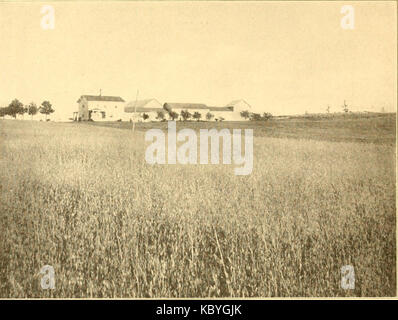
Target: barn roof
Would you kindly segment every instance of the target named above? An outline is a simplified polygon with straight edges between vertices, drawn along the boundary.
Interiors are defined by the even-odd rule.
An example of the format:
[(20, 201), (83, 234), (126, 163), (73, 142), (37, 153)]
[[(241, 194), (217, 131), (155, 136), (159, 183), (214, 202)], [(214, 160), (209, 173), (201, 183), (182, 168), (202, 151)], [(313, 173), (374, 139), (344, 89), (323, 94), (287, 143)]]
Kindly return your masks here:
[(209, 109), (211, 111), (222, 111), (233, 112), (234, 108), (233, 106), (229, 106), (221, 107), (210, 106)]
[(192, 109), (209, 109), (209, 107), (208, 106), (204, 104), (194, 103), (166, 103), (165, 102), (164, 107), (166, 110), (181, 109), (185, 110)]
[(99, 96), (91, 95), (83, 95), (78, 99), (77, 103), (78, 103), (84, 98), (88, 101), (108, 101), (121, 102), (125, 102), (121, 97), (117, 96), (107, 96), (97, 95)]
[[(143, 112), (147, 111), (148, 112), (152, 112), (163, 111), (163, 109), (160, 103), (155, 99), (147, 99), (143, 100), (131, 101), (127, 103), (124, 109), (125, 112), (132, 113), (135, 111), (138, 112)], [(154, 100), (159, 107), (144, 107), (147, 105)]]
[(245, 100), (241, 99), (237, 100), (234, 100), (227, 104), (225, 107), (234, 106), (239, 103), (242, 102), (249, 106), (251, 109), (251, 107)]
[[(136, 111), (138, 113), (153, 112), (157, 112), (161, 111), (165, 112), (166, 111), (162, 108), (148, 108), (142, 107), (138, 108), (137, 106)], [(125, 112), (130, 113), (134, 113), (134, 108), (129, 108), (127, 112), (125, 109)]]

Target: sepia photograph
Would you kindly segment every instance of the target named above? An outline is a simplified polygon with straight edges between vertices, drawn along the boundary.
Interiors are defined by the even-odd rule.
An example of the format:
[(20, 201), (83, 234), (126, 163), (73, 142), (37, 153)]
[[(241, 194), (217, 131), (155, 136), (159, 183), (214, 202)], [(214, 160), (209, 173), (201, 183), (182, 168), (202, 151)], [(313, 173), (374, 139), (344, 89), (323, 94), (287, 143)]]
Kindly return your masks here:
[[(0, 299), (190, 299), (397, 298), (396, 179), (397, 49), (397, 1), (0, 1)], [(220, 305), (212, 309), (175, 307), (162, 302), (152, 311), (156, 315), (191, 316), (195, 313), (236, 316), (243, 314), (238, 305)]]

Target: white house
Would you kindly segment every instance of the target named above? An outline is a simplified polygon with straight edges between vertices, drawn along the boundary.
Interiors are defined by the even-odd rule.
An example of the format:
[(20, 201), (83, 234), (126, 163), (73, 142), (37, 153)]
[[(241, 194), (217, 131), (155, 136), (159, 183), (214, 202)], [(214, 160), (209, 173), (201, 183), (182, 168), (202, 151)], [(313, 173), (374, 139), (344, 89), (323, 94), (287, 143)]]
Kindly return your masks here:
[(97, 96), (93, 95), (83, 95), (77, 100), (78, 106), (78, 111), (74, 115), (74, 120), (85, 121), (91, 120), (96, 121), (115, 121), (119, 120), (123, 118), (125, 101), (121, 97), (115, 96), (102, 96), (101, 94)]

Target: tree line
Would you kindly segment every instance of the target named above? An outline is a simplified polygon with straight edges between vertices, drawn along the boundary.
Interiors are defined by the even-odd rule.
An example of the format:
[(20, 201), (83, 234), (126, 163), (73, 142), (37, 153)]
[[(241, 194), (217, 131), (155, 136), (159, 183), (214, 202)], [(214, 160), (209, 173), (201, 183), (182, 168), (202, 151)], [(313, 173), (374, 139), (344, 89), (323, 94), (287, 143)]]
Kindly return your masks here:
[[(192, 118), (198, 121), (202, 118), (202, 114), (196, 111), (192, 114), (187, 110), (182, 110), (180, 115), (176, 112), (172, 111), (168, 111), (169, 118), (174, 121), (180, 116), (185, 121), (186, 121)], [(249, 112), (248, 109), (244, 111), (240, 112), (240, 116), (245, 119), (248, 119), (254, 121), (266, 121), (272, 118), (272, 114), (265, 112), (261, 115), (261, 114)], [(156, 119), (161, 121), (165, 121), (165, 113), (162, 111), (158, 111)], [(214, 117), (214, 116), (211, 112), (207, 112), (205, 116), (207, 121), (211, 121)], [(143, 120), (147, 120), (150, 116), (144, 112), (141, 116)], [(218, 117), (217, 121), (221, 121), (226, 120), (222, 117)]]
[[(181, 118), (185, 121), (186, 121), (192, 118), (198, 121), (202, 118), (202, 114), (198, 112), (196, 112), (192, 114), (187, 110), (182, 110), (180, 115), (176, 112), (172, 111), (168, 111), (166, 112), (169, 116), (170, 119), (174, 121), (181, 115)], [(162, 111), (158, 111), (157, 114), (156, 119), (161, 121), (165, 121), (166, 114)], [(209, 112), (205, 115), (206, 119), (210, 121), (215, 116)], [(149, 118), (149, 114), (144, 113), (140, 116), (144, 119), (142, 120), (146, 120)]]
[(272, 114), (267, 112), (264, 112), (262, 115), (258, 113), (248, 112), (250, 111), (247, 110), (240, 112), (241, 117), (245, 119), (248, 119), (252, 121), (267, 121), (271, 119), (272, 118)]
[(47, 122), (47, 116), (56, 111), (52, 108), (52, 104), (47, 100), (43, 101), (39, 108), (33, 101), (27, 105), (25, 105), (17, 99), (15, 99), (6, 107), (0, 107), (0, 117), (5, 118), (3, 117), (7, 115), (12, 117), (15, 119), (17, 115), (21, 115), (23, 118), (26, 113), (31, 116), (31, 119), (38, 113), (44, 114)]

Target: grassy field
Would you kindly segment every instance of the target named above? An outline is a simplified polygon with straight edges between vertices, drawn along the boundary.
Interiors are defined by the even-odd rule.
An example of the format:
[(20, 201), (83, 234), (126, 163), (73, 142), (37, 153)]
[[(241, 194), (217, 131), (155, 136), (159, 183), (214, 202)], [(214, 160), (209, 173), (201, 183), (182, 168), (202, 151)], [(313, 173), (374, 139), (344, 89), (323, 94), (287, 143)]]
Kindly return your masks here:
[[(395, 139), (395, 118), (392, 130), (389, 120), (372, 119), (365, 128), (366, 119), (356, 126), (338, 123), (308, 126), (278, 123), (273, 135), (268, 136), (262, 128), (255, 128), (253, 173), (248, 176), (235, 176), (231, 165), (147, 165), (144, 160), (145, 144), (143, 137), (144, 123), (137, 132), (81, 123), (40, 123), (25, 121), (0, 121), (0, 179), (1, 183), (0, 220), (0, 297), (226, 297), (347, 296), (394, 296), (396, 292), (396, 264)], [(46, 264), (55, 268), (55, 290), (41, 290), (39, 271)], [(351, 264), (355, 269), (355, 290), (342, 290), (340, 268)], [(297, 139), (277, 138), (273, 136), (301, 138)], [(129, 124), (113, 124), (127, 128)], [(362, 141), (378, 143), (346, 142)]]
[[(186, 127), (195, 129), (202, 128), (250, 128), (254, 129), (254, 135), (261, 137), (271, 137), (343, 142), (359, 142), (385, 144), (395, 145), (396, 135), (396, 113), (372, 113), (366, 114), (350, 113), (348, 114), (336, 114), (310, 115), (280, 120), (275, 119), (265, 122), (261, 121), (239, 122), (198, 122), (194, 121), (184, 122), (177, 122), (177, 128), (182, 128)], [(132, 129), (133, 124), (128, 122), (88, 122), (89, 125), (110, 127), (124, 129)], [(167, 129), (167, 122), (142, 122), (136, 124), (136, 129), (140, 131), (144, 131), (151, 128), (156, 128)]]

